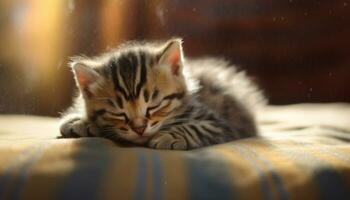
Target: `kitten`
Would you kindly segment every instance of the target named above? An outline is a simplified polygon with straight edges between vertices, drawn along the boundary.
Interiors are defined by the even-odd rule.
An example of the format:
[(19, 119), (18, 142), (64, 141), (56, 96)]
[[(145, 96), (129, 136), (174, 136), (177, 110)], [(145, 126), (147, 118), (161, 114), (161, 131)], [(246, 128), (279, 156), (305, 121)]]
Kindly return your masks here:
[(254, 117), (254, 111), (264, 104), (265, 99), (260, 91), (246, 76), (244, 72), (237, 72), (235, 68), (223, 60), (211, 59), (185, 60), (182, 49), (182, 41), (178, 39), (172, 39), (164, 43), (131, 43), (122, 45), (117, 49), (111, 52), (95, 58), (79, 57), (73, 59), (71, 65), (80, 94), (75, 103), (62, 118), (60, 130), (63, 137), (87, 137), (96, 136), (108, 138), (118, 142), (125, 141), (158, 149), (169, 149), (182, 150), (193, 149), (210, 145), (223, 143), (242, 138), (256, 136), (257, 129)]

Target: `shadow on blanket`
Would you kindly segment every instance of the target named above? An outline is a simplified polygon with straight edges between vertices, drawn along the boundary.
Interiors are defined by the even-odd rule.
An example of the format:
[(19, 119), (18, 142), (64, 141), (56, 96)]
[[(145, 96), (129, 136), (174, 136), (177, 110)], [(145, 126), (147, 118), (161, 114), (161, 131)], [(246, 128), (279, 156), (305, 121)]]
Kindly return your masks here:
[(0, 116), (0, 199), (50, 199), (54, 198), (65, 199), (172, 199), (326, 199), (350, 199), (350, 146), (348, 142), (350, 138), (350, 105), (342, 104), (326, 104), (324, 105), (297, 105), (277, 107), (270, 107), (258, 116), (258, 120), (261, 125), (262, 136), (255, 138), (251, 138), (191, 151), (160, 151), (137, 147), (121, 147), (108, 140), (101, 138), (56, 139), (58, 132), (56, 119), (28, 116)]

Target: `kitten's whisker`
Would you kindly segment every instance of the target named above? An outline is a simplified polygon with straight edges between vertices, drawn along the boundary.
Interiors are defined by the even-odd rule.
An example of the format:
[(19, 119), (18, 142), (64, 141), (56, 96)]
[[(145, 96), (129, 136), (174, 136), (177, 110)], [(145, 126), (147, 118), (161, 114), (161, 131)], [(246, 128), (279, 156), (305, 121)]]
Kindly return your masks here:
[[(167, 143), (172, 144), (164, 148), (175, 149), (191, 149), (234, 140), (256, 135), (256, 126), (253, 112), (265, 103), (263, 95), (244, 73), (237, 70), (228, 62), (218, 59), (203, 59), (193, 60), (189, 59), (183, 62), (182, 56), (181, 39), (172, 39), (163, 44), (153, 44), (135, 43), (122, 46), (114, 51), (99, 57), (90, 58), (83, 56), (72, 58), (70, 64), (74, 73), (75, 79), (78, 85), (86, 90), (80, 90), (81, 94), (73, 105), (63, 118), (64, 123), (60, 129), (62, 136), (72, 134), (67, 131), (82, 125), (76, 121), (81, 120), (88, 128), (90, 124), (98, 127), (98, 136), (115, 141), (127, 141), (133, 143), (143, 143), (157, 149), (159, 145), (151, 145), (150, 141), (159, 141), (155, 139), (147, 140), (138, 136), (130, 130), (133, 119), (144, 116), (151, 122), (157, 119), (160, 123), (154, 123), (150, 125), (151, 129), (146, 130), (157, 136), (162, 136), (163, 132), (171, 136), (176, 141)], [(87, 133), (81, 133), (85, 136), (91, 136), (87, 127)], [(84, 118), (85, 114), (89, 117), (89, 122)], [(86, 87), (93, 83), (96, 87)], [(92, 101), (86, 101), (85, 95)], [(137, 124), (138, 129), (142, 126)], [(169, 136), (163, 138), (169, 139)]]

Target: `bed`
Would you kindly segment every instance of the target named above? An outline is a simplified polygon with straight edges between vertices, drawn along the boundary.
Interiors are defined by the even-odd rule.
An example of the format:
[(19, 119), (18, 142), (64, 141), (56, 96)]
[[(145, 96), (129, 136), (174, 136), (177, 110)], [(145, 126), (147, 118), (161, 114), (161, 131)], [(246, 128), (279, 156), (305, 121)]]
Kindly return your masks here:
[(350, 199), (350, 104), (339, 103), (329, 104), (302, 104), (283, 106), (270, 106), (259, 113), (258, 119), (261, 136), (190, 151), (162, 151), (136, 147), (121, 147), (104, 138), (58, 139), (57, 119), (53, 118), (33, 116), (0, 115), (0, 199), (138, 199), (288, 199)]

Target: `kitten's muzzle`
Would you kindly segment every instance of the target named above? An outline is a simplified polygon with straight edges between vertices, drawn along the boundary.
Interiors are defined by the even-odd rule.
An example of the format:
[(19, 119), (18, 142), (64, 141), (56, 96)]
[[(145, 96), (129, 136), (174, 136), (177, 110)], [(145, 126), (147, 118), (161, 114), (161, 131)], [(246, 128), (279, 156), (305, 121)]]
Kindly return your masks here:
[(132, 130), (139, 135), (142, 136), (144, 132), (147, 127), (148, 120), (146, 118), (138, 117), (136, 118), (132, 120), (131, 120), (129, 125)]

